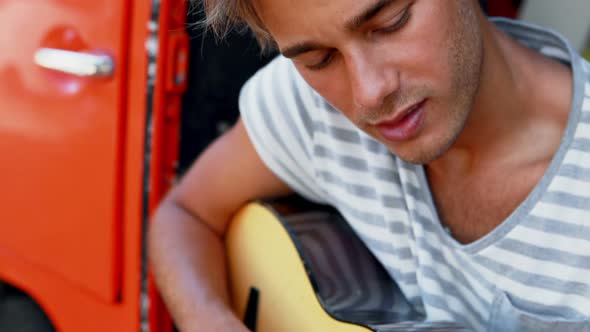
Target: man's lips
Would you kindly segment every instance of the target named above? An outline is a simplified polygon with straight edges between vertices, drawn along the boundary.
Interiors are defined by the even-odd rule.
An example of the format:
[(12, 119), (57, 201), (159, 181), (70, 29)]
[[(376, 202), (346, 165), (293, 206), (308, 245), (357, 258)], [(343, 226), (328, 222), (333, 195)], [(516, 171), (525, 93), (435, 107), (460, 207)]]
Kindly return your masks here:
[(396, 112), (393, 118), (385, 120), (375, 124), (376, 128), (385, 139), (396, 142), (406, 140), (414, 136), (422, 126), (425, 114), (425, 107), (427, 104), (427, 98), (418, 103), (412, 105), (400, 111)]

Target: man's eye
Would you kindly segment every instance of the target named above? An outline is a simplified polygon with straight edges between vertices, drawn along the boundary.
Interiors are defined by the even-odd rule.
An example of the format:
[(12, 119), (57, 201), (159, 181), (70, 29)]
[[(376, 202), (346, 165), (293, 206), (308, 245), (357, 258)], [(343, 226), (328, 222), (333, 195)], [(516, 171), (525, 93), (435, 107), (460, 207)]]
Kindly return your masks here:
[(379, 33), (388, 33), (393, 32), (401, 28), (406, 24), (409, 19), (411, 15), (410, 10), (411, 9), (407, 8), (402, 15), (402, 17), (392, 25), (382, 29), (375, 30), (374, 32)]
[(319, 63), (311, 65), (306, 65), (306, 69), (307, 68), (311, 70), (319, 70), (325, 68), (331, 61), (333, 57), (333, 51), (330, 51)]

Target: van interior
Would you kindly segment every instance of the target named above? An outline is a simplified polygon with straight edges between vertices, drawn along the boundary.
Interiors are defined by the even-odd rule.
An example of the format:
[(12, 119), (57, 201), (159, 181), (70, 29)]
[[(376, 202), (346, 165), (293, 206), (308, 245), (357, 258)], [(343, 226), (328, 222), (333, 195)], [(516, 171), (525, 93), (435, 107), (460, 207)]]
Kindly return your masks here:
[(238, 98), (241, 87), (249, 77), (275, 57), (276, 53), (262, 55), (254, 37), (248, 32), (233, 32), (223, 41), (216, 40), (212, 33), (207, 33), (195, 23), (203, 19), (202, 11), (191, 7), (187, 19), (187, 32), (190, 38), (190, 55), (187, 88), (183, 100), (181, 123), (180, 146), (178, 173), (180, 175), (187, 171), (193, 161), (207, 146), (211, 142), (234, 124), (238, 117)]

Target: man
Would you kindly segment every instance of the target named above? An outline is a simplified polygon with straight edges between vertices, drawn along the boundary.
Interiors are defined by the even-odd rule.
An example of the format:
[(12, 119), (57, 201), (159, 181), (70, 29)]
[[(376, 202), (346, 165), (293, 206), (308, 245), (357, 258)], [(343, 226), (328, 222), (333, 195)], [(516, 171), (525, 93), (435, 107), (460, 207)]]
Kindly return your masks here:
[(282, 55), (248, 81), (240, 97), (241, 120), (200, 157), (183, 180), (169, 195), (155, 214), (150, 236), (150, 252), (157, 283), (181, 331), (246, 331), (229, 309), (222, 239), (232, 213), (249, 200), (296, 192), (313, 201), (329, 204), (337, 208), (394, 278), (410, 302), (430, 320), (452, 321), (477, 331), (590, 330), (590, 67), (563, 39), (546, 30), (507, 20), (488, 21), (475, 0), (276, 0), (236, 1), (208, 0), (205, 5), (213, 28), (244, 20), (253, 29), (262, 45), (279, 48)]

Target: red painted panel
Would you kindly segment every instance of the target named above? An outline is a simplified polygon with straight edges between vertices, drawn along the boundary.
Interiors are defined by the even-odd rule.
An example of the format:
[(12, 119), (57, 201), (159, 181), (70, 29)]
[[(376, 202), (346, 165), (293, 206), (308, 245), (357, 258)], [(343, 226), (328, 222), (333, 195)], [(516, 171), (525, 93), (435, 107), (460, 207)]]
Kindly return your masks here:
[[(0, 6), (0, 119), (0, 247), (82, 288), (88, 293), (108, 302), (115, 301), (120, 290), (121, 222), (125, 118), (126, 56), (127, 13), (129, 1), (114, 0), (98, 1), (63, 0), (1, 0)], [(115, 63), (115, 75), (109, 79), (81, 78), (40, 68), (32, 62), (34, 54), (40, 47), (47, 47), (112, 55)]]
[[(157, 205), (172, 185), (176, 178), (176, 167), (178, 159), (178, 154), (182, 95), (186, 89), (189, 53), (188, 42), (188, 36), (185, 31), (187, 5), (187, 1), (181, 0), (162, 0), (160, 4), (158, 40), (157, 78), (154, 90), (153, 130), (150, 186), (151, 190), (149, 206), (150, 211), (154, 211)], [(156, 331), (167, 332), (172, 331), (172, 322), (151, 278), (148, 293), (151, 300), (149, 315), (149, 327)]]

